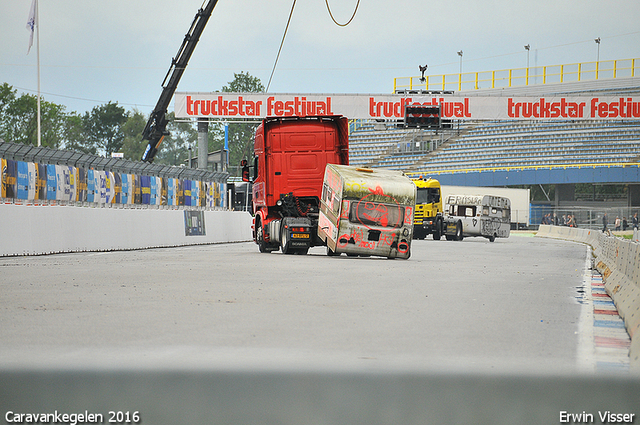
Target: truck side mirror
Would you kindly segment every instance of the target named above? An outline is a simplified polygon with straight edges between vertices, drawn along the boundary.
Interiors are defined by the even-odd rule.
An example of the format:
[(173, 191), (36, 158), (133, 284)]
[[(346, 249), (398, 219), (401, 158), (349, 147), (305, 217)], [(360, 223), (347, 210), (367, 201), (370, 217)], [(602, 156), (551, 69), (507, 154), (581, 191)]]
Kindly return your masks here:
[(258, 178), (258, 173), (259, 171), (258, 166), (259, 162), (259, 158), (260, 157), (256, 156), (254, 158), (254, 162), (253, 169), (254, 167), (253, 174), (253, 181), (257, 180)]
[(242, 159), (244, 160), (241, 161), (242, 173), (242, 181), (247, 182), (251, 181), (250, 180), (250, 172), (247, 160)]

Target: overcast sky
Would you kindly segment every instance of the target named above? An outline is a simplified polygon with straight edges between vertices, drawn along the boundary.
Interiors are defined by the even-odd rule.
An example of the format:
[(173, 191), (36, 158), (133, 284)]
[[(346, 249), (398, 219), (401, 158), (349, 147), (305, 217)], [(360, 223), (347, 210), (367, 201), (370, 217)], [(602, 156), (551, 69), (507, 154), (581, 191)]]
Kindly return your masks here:
[[(601, 37), (600, 60), (640, 58), (640, 0), (463, 0), (451, 1), (407, 0), (361, 0), (356, 16), (348, 27), (339, 27), (331, 20), (324, 0), (298, 0), (269, 93), (392, 93), (394, 77), (420, 76), (418, 65), (429, 64), (427, 75), (458, 73), (460, 65), (458, 51), (463, 50), (463, 72), (527, 67), (527, 55), (523, 45), (530, 44), (530, 66), (595, 61), (597, 56), (595, 38)], [(102, 2), (82, 0), (39, 0), (41, 88), (45, 99), (81, 113), (109, 101), (117, 102), (129, 110), (136, 108), (147, 114), (151, 112), (161, 92), (161, 83), (197, 11), (202, 5), (202, 0), (110, 0)], [(219, 0), (177, 90), (209, 92), (219, 90), (233, 79), (234, 72), (246, 71), (267, 85), (293, 0)], [(27, 56), (29, 34), (26, 25), (32, 0), (0, 0), (0, 84), (6, 82), (21, 92), (35, 93), (37, 88), (35, 45)], [(347, 22), (358, 0), (328, 0), (334, 16), (340, 22)]]

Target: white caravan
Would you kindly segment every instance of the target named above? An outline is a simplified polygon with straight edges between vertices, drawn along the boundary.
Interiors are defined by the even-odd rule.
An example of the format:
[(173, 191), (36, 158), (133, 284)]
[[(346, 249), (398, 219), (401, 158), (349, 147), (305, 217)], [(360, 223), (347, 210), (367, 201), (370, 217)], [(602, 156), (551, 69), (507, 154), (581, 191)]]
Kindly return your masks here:
[(489, 195), (480, 196), (472, 195), (448, 195), (445, 199), (444, 211), (445, 217), (445, 235), (448, 240), (461, 240), (465, 237), (472, 236), (486, 237), (492, 242), (497, 238), (507, 238), (510, 234), (511, 203), (509, 198)]

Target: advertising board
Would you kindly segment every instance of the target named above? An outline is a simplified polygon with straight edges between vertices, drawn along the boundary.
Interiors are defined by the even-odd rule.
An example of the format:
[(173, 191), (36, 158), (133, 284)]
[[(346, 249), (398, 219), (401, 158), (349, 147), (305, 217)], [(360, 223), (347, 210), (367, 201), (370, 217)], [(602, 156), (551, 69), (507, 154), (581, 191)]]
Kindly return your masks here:
[(426, 95), (345, 94), (277, 94), (255, 93), (196, 93), (176, 92), (175, 97), (175, 116), (181, 118), (262, 119), (266, 117), (317, 116), (342, 115), (352, 119), (380, 119), (397, 120), (404, 119), (405, 106), (440, 105), (442, 118), (460, 120), (522, 120), (541, 119), (547, 120), (562, 119), (588, 120), (599, 119), (640, 119), (640, 97), (636, 96), (553, 96), (533, 97)]

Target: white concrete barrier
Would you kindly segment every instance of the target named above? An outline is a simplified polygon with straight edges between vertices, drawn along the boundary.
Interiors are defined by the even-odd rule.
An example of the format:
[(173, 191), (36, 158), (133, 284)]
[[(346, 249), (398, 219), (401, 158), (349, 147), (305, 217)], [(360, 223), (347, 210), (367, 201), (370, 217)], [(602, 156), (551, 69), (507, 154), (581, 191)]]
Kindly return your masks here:
[(606, 290), (614, 302), (620, 315), (624, 320), (626, 329), (630, 336), (632, 341), (630, 349), (630, 364), (633, 369), (640, 370), (640, 244), (617, 237), (606, 235), (601, 232), (585, 229), (574, 229), (566, 227), (542, 225), (536, 236), (576, 241), (592, 245), (596, 267), (602, 275)]
[(0, 220), (3, 226), (0, 238), (0, 256), (33, 255), (70, 252), (122, 250), (247, 241), (251, 240), (251, 214), (244, 212), (206, 210), (201, 212), (204, 219), (204, 235), (187, 235), (184, 210), (101, 208), (61, 206), (45, 206), (0, 204)]

